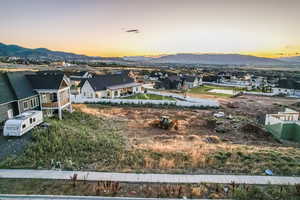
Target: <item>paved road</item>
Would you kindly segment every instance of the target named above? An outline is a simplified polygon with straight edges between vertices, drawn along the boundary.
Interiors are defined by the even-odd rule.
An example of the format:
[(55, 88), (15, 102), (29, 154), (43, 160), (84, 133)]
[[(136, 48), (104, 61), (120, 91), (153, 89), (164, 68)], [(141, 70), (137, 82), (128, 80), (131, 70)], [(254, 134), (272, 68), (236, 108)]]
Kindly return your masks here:
[(146, 174), (124, 173), (117, 173), (95, 172), (73, 171), (40, 170), (24, 170), (2, 169), (0, 172), (0, 178), (12, 178), (49, 179), (66, 180), (75, 174), (77, 174), (77, 180), (102, 181), (136, 182), (151, 183), (221, 183), (226, 184), (234, 182), (238, 184), (254, 184), (263, 185), (267, 184), (282, 185), (291, 185), (300, 184), (300, 177), (269, 176), (257, 176), (235, 175), (196, 175), (174, 174)]
[[(105, 197), (85, 196), (72, 196), (52, 195), (26, 195), (4, 194), (0, 194), (0, 200), (26, 200), (30, 199), (39, 200), (156, 200), (159, 198), (138, 198), (120, 197)], [(173, 199), (161, 198), (161, 200), (180, 200), (178, 199)], [(192, 199), (195, 200), (197, 199)], [(200, 199), (203, 200), (205, 199)]]

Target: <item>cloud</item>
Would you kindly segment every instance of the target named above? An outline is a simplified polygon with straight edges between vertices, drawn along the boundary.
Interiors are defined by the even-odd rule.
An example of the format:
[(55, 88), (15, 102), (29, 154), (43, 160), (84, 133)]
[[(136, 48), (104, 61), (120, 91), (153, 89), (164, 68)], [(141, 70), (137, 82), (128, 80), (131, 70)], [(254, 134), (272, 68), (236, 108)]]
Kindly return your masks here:
[(136, 34), (141, 32), (137, 29), (130, 29), (125, 31), (128, 33), (136, 33)]

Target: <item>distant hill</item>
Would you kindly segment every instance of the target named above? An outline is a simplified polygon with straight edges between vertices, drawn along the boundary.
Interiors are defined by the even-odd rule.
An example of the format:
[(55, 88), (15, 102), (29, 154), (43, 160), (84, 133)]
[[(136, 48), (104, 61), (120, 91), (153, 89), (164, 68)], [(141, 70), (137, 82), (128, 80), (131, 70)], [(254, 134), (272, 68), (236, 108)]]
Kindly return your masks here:
[(253, 65), (273, 65), (296, 64), (300, 64), (300, 56), (296, 57), (291, 57), (276, 59), (252, 56), (248, 55), (232, 54), (185, 54), (165, 55), (157, 57), (137, 56), (131, 56), (120, 58), (113, 57), (111, 58), (99, 57), (95, 57), (65, 52), (59, 51), (54, 51), (44, 48), (38, 48), (34, 49), (26, 48), (16, 45), (7, 45), (0, 42), (0, 56), (14, 56), (24, 58), (35, 58), (39, 59), (60, 60), (87, 60), (85, 61), (94, 60), (100, 60), (104, 62), (113, 62), (120, 63), (127, 62), (150, 63), (154, 64), (159, 63), (167, 63), (190, 64), (214, 64)]
[(293, 56), (291, 57), (282, 57), (277, 60), (279, 60), (287, 62), (300, 63), (300, 56)]
[(284, 61), (261, 57), (252, 56), (248, 55), (232, 54), (176, 54), (174, 55), (169, 55), (151, 59), (150, 62), (159, 63), (176, 63), (197, 64), (227, 64), (248, 65), (254, 64), (256, 65), (260, 64), (261, 65), (278, 65), (283, 64), (286, 62)]
[(8, 45), (1, 43), (0, 44), (0, 56), (14, 56), (24, 58), (46, 58), (50, 59), (71, 60), (77, 60), (96, 59), (101, 57), (90, 57), (88, 56), (71, 53), (59, 51), (52, 51), (48, 49), (44, 48), (40, 48), (34, 49), (26, 48), (16, 45)]
[(123, 60), (130, 61), (141, 62), (150, 61), (154, 58), (150, 57), (142, 56), (126, 56), (122, 58), (125, 59)]

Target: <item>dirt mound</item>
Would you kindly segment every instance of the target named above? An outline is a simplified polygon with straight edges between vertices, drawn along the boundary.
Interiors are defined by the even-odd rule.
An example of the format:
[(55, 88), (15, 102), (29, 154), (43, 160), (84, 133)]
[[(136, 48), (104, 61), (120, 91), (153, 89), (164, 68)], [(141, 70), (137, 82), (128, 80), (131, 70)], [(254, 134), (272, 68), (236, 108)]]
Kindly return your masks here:
[(252, 135), (253, 136), (258, 138), (262, 138), (267, 139), (265, 138), (270, 138), (270, 134), (266, 131), (260, 127), (254, 124), (252, 124), (248, 123), (241, 127), (242, 132), (247, 133), (248, 136)]

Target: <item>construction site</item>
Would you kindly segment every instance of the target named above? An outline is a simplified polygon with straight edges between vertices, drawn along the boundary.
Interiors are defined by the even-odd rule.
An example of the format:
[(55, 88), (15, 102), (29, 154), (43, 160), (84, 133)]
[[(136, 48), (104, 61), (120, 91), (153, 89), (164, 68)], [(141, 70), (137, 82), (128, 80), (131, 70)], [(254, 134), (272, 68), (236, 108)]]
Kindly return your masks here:
[[(147, 152), (144, 156), (143, 170), (147, 171), (170, 172), (175, 171), (190, 173), (222, 173), (226, 172), (245, 173), (263, 174), (266, 167), (279, 162), (271, 158), (269, 163), (262, 160), (270, 157), (292, 157), (293, 162), (291, 169), (282, 170), (282, 165), (275, 169), (276, 173), (300, 173), (300, 169), (293, 166), (294, 164), (299, 163), (299, 157), (295, 157), (297, 151), (299, 151), (297, 143), (287, 143), (276, 139), (265, 129), (264, 124), (265, 114), (272, 113), (280, 111), (284, 106), (296, 107), (296, 99), (278, 98), (271, 102), (268, 97), (258, 97), (240, 96), (235, 98), (225, 98), (221, 100), (221, 108), (217, 109), (173, 109), (153, 108), (104, 106), (95, 104), (78, 104), (73, 106), (76, 110), (122, 123), (121, 134), (126, 138), (128, 149), (135, 151), (141, 150), (146, 152), (149, 151), (164, 155), (170, 155), (156, 160), (152, 156), (147, 157)], [(172, 157), (172, 153), (178, 153), (187, 156), (186, 160), (176, 161), (178, 155)], [(255, 159), (257, 163), (257, 167), (250, 167), (249, 165)], [(120, 169), (130, 171), (140, 167), (132, 165), (130, 169)]]

